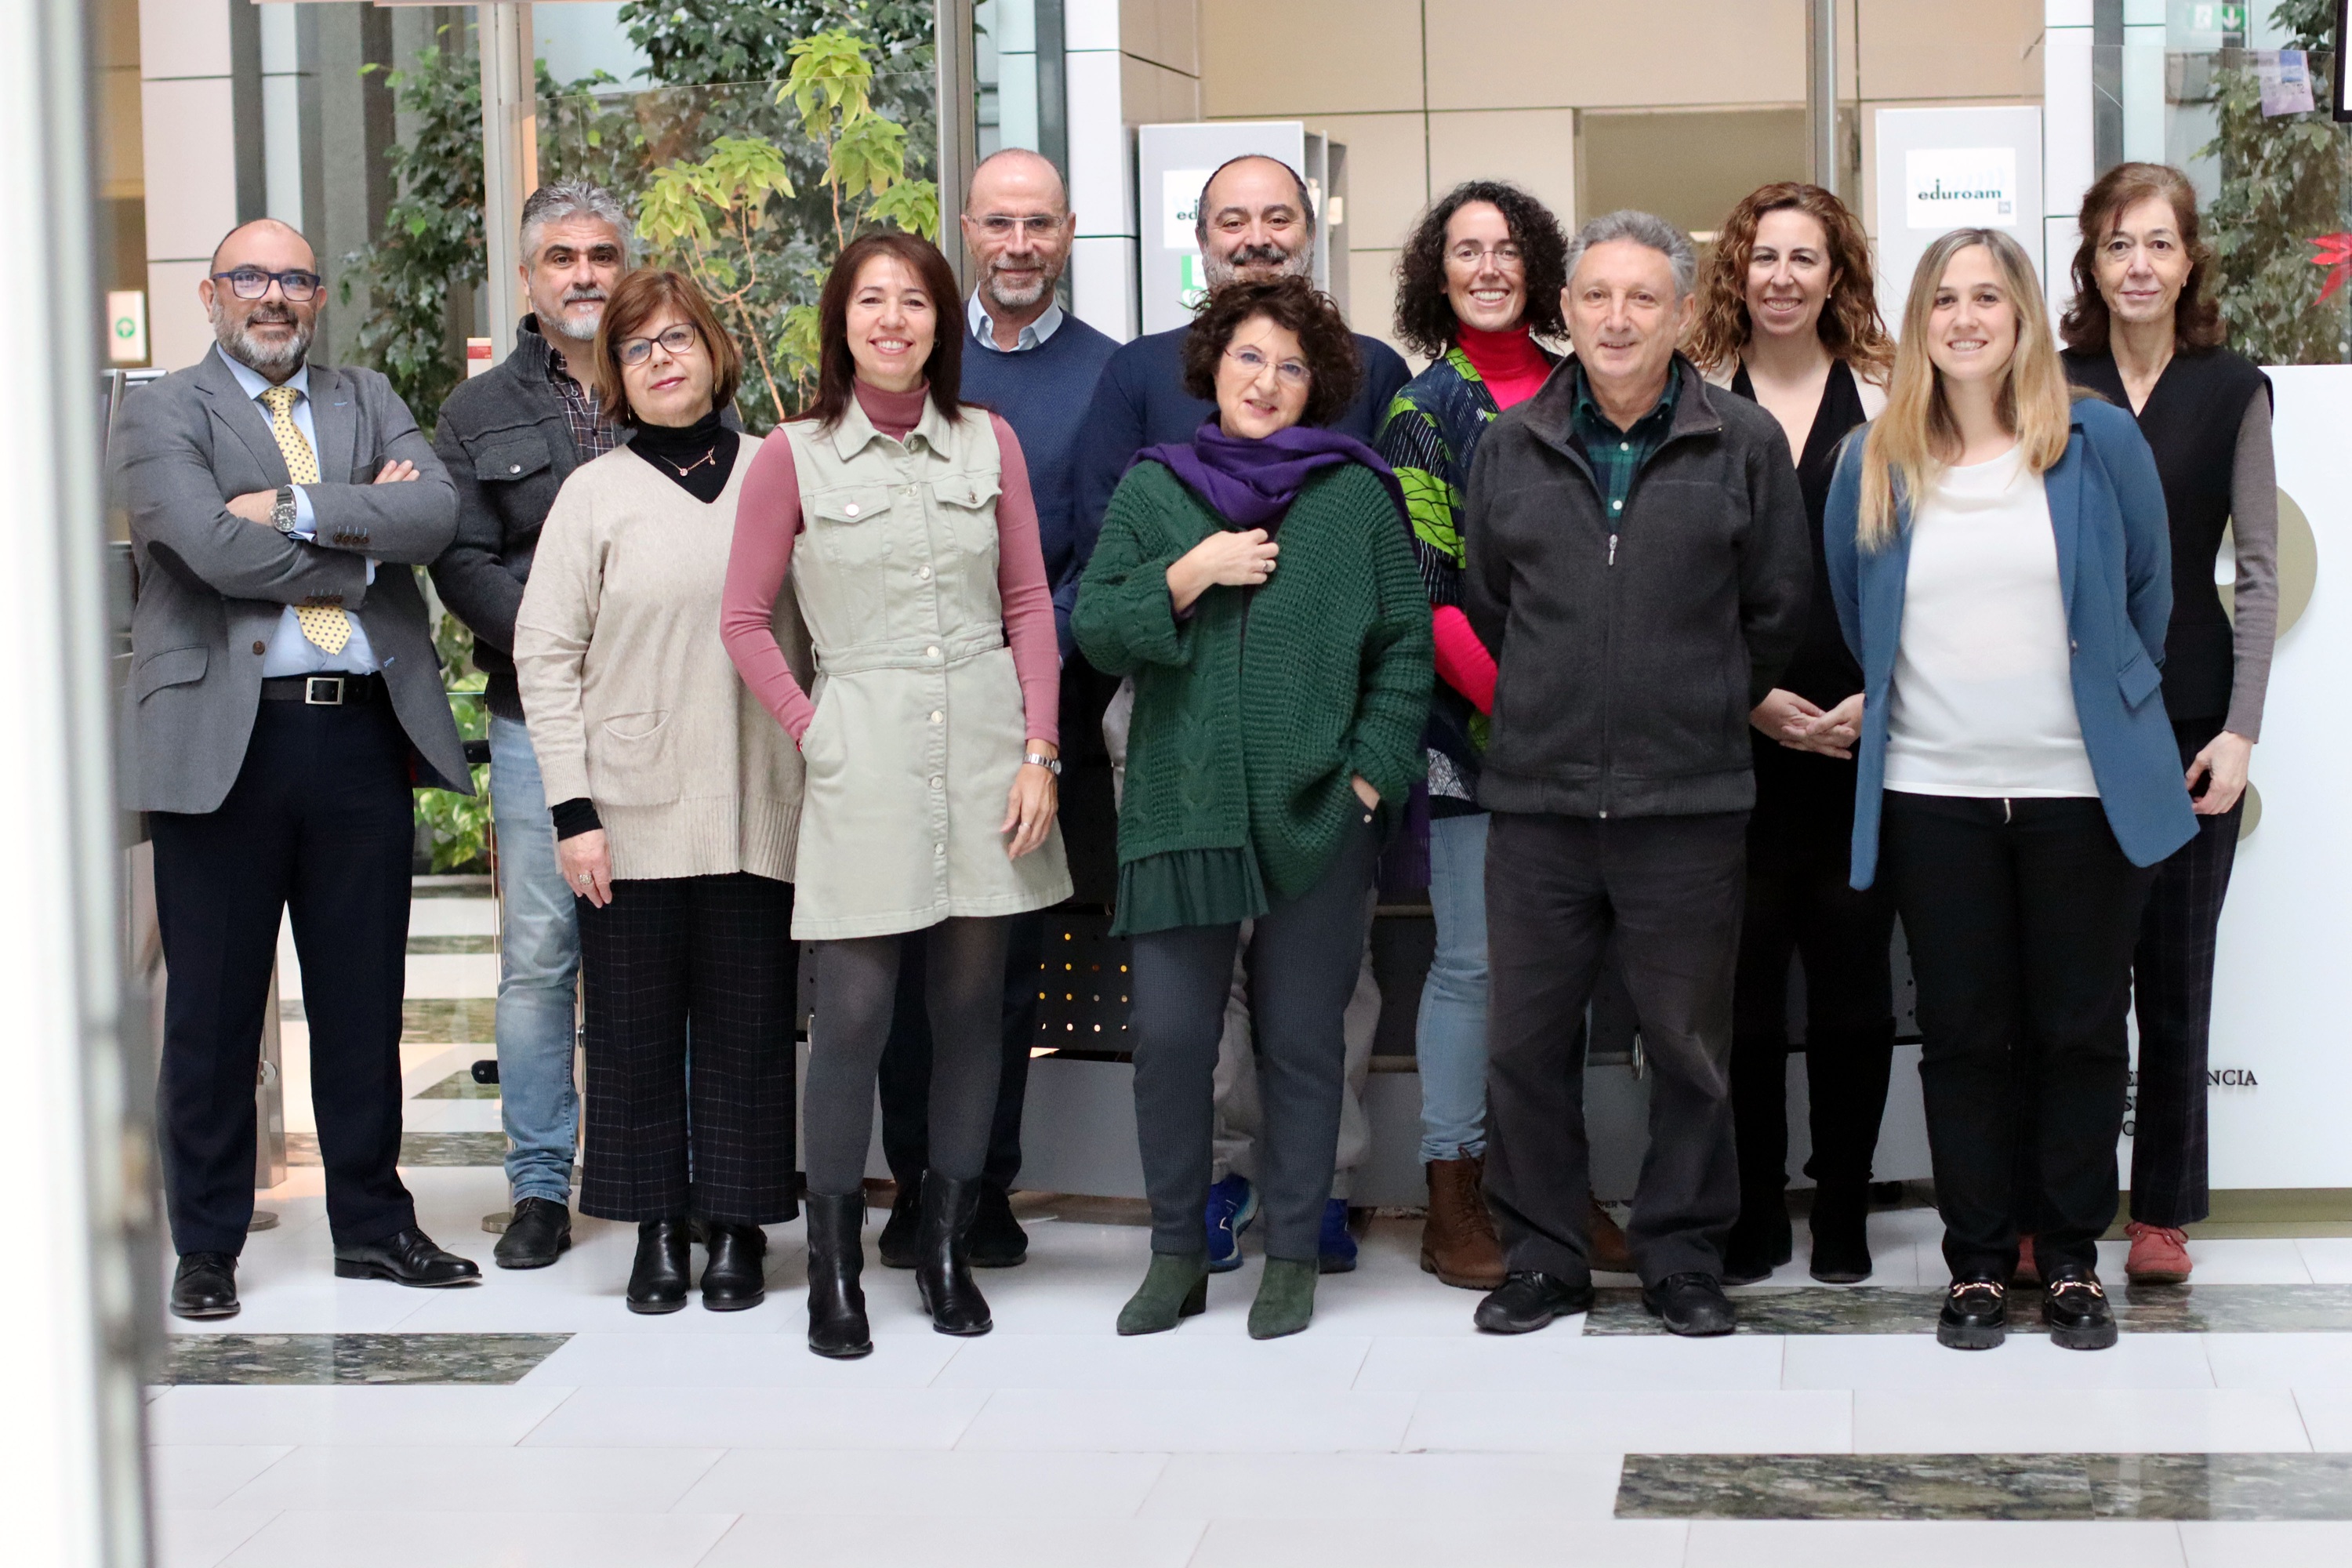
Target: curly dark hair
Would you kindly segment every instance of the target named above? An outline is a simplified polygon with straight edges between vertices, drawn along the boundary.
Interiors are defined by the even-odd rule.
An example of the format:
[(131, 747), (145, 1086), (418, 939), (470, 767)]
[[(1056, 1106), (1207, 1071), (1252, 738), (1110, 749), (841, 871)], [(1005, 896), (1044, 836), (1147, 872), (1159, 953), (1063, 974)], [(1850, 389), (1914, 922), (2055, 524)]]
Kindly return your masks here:
[(1537, 337), (1560, 341), (1568, 335), (1560, 301), (1567, 279), (1565, 260), (1567, 241), (1557, 216), (1537, 198), (1512, 184), (1490, 180), (1474, 180), (1460, 184), (1428, 207), (1407, 237), (1396, 266), (1395, 326), (1398, 339), (1431, 359), (1443, 354), (1455, 342), (1458, 323), (1449, 300), (1445, 266), (1446, 230), (1451, 218), (1466, 205), (1482, 201), (1497, 208), (1524, 258), (1526, 296), (1522, 321)]
[(1236, 331), (1250, 320), (1262, 317), (1297, 335), (1309, 374), (1309, 390), (1301, 423), (1325, 426), (1349, 406), (1363, 376), (1354, 335), (1335, 303), (1304, 277), (1287, 276), (1269, 281), (1235, 281), (1215, 290), (1201, 308), (1182, 343), (1184, 389), (1194, 397), (1214, 401), (1217, 366)]
[(2094, 353), (2108, 351), (2111, 313), (2096, 282), (2096, 250), (2126, 209), (2152, 196), (2166, 199), (2174, 210), (2180, 241), (2192, 264), (2175, 307), (2175, 333), (2179, 348), (2195, 350), (2218, 346), (2225, 341), (2225, 331), (2210, 288), (2216, 263), (2213, 251), (2201, 236), (2195, 191), (2186, 176), (2172, 166), (2136, 162), (2118, 164), (2103, 174), (2084, 192), (2078, 220), (2080, 241), (2070, 269), (2075, 294), (2061, 320), (2060, 337), (2071, 350)]

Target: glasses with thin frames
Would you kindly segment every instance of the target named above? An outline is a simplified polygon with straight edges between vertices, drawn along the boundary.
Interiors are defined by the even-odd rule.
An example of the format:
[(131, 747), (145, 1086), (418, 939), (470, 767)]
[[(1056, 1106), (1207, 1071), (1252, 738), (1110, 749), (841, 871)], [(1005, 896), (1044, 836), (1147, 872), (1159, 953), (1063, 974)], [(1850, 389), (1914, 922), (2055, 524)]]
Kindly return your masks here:
[(1492, 247), (1482, 246), (1474, 241), (1465, 240), (1451, 247), (1447, 255), (1453, 262), (1466, 268), (1479, 268), (1490, 255), (1498, 268), (1516, 268), (1523, 265), (1523, 253), (1517, 243), (1507, 240)]
[[(1270, 362), (1263, 353), (1255, 347), (1243, 346), (1226, 350), (1226, 356), (1254, 377), (1263, 373)], [(1295, 359), (1285, 359), (1273, 364), (1278, 380), (1294, 388), (1309, 385), (1311, 374), (1305, 362)]]
[(692, 324), (681, 323), (669, 328), (654, 337), (637, 337), (623, 340), (616, 350), (621, 365), (632, 367), (645, 363), (650, 357), (654, 346), (656, 342), (674, 358), (695, 351), (699, 345), (698, 332)]
[(1047, 238), (1060, 229), (1066, 220), (1061, 217), (1045, 215), (1029, 215), (1018, 217), (1003, 214), (989, 214), (978, 219), (978, 225), (990, 238), (1001, 240), (1011, 237), (1016, 231), (1032, 241)]
[(305, 302), (316, 297), (323, 281), (316, 273), (300, 268), (272, 272), (257, 268), (242, 267), (210, 275), (215, 283), (226, 283), (236, 298), (246, 300), (257, 300), (265, 297), (274, 281), (289, 302)]

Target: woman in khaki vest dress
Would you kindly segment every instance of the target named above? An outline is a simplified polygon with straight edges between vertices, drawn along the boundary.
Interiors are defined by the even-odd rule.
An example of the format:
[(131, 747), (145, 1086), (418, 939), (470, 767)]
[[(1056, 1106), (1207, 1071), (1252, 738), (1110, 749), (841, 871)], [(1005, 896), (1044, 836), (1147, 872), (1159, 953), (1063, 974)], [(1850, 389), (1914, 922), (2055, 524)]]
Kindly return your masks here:
[[(877, 1070), (887, 1037), (903, 936), (922, 932), (935, 1054), (916, 1283), (939, 1331), (978, 1335), (992, 1325), (965, 1259), (996, 1094), (1008, 918), (1062, 901), (1071, 890), (1056, 826), (1058, 651), (1034, 504), (1018, 444), (1002, 419), (958, 403), (961, 332), (940, 324), (960, 298), (945, 259), (926, 240), (886, 232), (846, 247), (820, 297), (821, 371), (814, 405), (765, 443), (747, 479), (728, 578), (721, 634), (744, 679), (801, 746), (805, 770), (793, 936), (816, 942), (817, 988), (804, 1116), (812, 1351), (844, 1358), (871, 1351), (860, 1284), (864, 1175)], [(818, 671), (812, 694), (795, 680), (771, 630), (772, 609), (788, 582), (813, 637)]]

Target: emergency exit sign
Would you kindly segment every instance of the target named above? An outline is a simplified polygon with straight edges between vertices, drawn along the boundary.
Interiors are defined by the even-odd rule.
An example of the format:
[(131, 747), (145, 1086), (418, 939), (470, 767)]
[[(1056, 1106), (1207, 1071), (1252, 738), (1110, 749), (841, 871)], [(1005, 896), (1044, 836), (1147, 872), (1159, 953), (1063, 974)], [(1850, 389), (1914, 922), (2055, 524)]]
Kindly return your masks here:
[(144, 364), (149, 358), (144, 292), (138, 290), (119, 290), (107, 293), (107, 355), (110, 364)]

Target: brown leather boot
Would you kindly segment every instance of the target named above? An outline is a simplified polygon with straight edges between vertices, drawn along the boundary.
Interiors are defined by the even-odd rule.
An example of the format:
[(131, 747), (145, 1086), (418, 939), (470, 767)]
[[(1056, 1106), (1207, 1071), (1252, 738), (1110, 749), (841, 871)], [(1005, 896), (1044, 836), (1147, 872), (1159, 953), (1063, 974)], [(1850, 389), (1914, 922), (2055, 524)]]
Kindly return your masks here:
[(1483, 1159), (1461, 1154), (1455, 1159), (1426, 1162), (1429, 1198), (1421, 1258), (1423, 1270), (1433, 1273), (1446, 1285), (1487, 1292), (1502, 1287), (1507, 1274), (1502, 1248), (1483, 1195)]
[(1591, 1215), (1588, 1256), (1591, 1268), (1597, 1271), (1622, 1273), (1634, 1273), (1626, 1234), (1597, 1198), (1591, 1199)]

